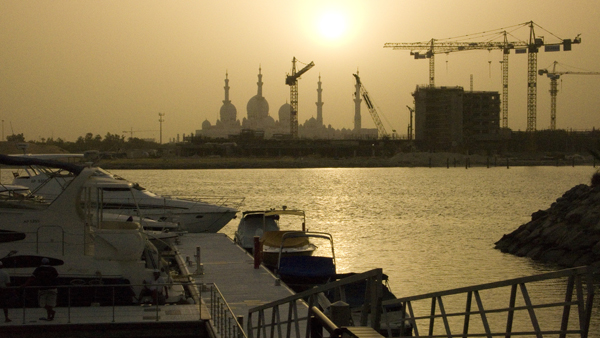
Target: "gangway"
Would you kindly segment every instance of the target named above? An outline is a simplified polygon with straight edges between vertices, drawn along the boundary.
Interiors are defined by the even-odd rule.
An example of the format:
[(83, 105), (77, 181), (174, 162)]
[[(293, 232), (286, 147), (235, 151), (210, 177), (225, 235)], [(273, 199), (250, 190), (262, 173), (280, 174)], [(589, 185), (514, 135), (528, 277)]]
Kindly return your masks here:
[[(302, 292), (277, 301), (251, 308), (248, 312), (247, 332), (248, 338), (292, 338), (323, 337), (322, 328), (312, 320), (319, 319), (323, 327), (328, 327), (332, 337), (337, 337), (334, 332), (342, 332), (318, 313), (328, 311), (319, 306), (318, 295), (333, 289), (339, 295), (345, 295), (344, 287), (359, 280), (367, 280), (366, 300), (358, 315), (360, 319), (353, 322), (354, 326), (371, 328), (389, 338), (408, 336), (407, 330), (391, 330), (395, 327), (412, 327), (412, 337), (511, 337), (515, 336), (542, 337), (574, 337), (587, 338), (590, 330), (594, 300), (593, 269), (588, 267), (580, 267), (524, 277), (385, 301), (381, 301), (381, 269), (376, 269)], [(549, 285), (564, 285), (564, 292), (548, 297), (542, 290)], [(288, 309), (288, 318), (280, 318), (280, 308)], [(400, 317), (391, 315), (390, 309), (401, 313)], [(308, 306), (298, 307), (304, 300), (308, 302)], [(544, 293), (543, 301), (535, 298)], [(503, 308), (496, 304), (507, 304)]]

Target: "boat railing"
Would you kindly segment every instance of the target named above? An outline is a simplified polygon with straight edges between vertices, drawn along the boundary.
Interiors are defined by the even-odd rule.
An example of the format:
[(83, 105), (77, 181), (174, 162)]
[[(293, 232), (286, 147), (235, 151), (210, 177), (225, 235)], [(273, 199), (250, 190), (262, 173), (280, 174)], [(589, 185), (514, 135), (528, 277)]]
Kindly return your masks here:
[(183, 200), (192, 201), (200, 203), (207, 203), (223, 207), (229, 207), (238, 209), (243, 203), (246, 197), (226, 196), (210, 196), (176, 195), (164, 196), (166, 198)]
[[(385, 308), (398, 307), (404, 309), (402, 317), (409, 321), (412, 325), (414, 337), (511, 337), (516, 336), (539, 337), (587, 337), (592, 315), (594, 291), (592, 270), (586, 267), (581, 267), (525, 277), (432, 293), (383, 301), (384, 312), (382, 318), (386, 320)], [(564, 291), (554, 295), (547, 295), (548, 285), (564, 287)], [(542, 298), (537, 302), (533, 301)]]
[[(324, 293), (329, 292), (334, 292), (337, 300), (344, 300), (345, 296), (344, 287), (359, 282), (367, 282), (364, 302), (360, 310), (360, 318), (356, 324), (360, 326), (369, 326), (378, 331), (381, 313), (382, 277), (382, 269), (374, 269), (369, 271), (351, 276), (310, 289), (279, 300), (249, 309), (248, 313), (247, 330), (248, 338), (308, 338), (312, 331), (311, 316), (311, 307), (316, 306), (325, 306), (328, 301), (323, 301)], [(283, 312), (285, 316), (287, 310), (287, 318), (281, 318)]]

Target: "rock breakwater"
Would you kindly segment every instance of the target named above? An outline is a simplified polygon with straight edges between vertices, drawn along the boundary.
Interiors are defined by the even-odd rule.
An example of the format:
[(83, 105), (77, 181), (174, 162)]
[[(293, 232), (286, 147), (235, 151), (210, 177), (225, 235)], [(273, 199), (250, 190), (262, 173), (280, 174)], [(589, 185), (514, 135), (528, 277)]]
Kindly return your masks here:
[(572, 267), (590, 265), (600, 269), (600, 185), (593, 182), (592, 186), (581, 184), (574, 187), (565, 193), (553, 203), (549, 209), (534, 212), (530, 222), (522, 225), (512, 233), (504, 235), (496, 244), (495, 248), (504, 252), (524, 257), (529, 257), (534, 260), (547, 263), (554, 263), (564, 267)]

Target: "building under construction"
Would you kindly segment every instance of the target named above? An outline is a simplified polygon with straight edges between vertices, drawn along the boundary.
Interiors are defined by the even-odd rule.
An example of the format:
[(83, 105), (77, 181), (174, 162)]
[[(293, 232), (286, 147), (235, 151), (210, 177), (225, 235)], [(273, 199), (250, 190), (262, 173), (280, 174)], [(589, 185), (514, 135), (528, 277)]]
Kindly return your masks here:
[(415, 102), (415, 141), (431, 151), (479, 150), (484, 149), (489, 149), (496, 146), (500, 140), (500, 94), (496, 92), (482, 92), (466, 91), (461, 87), (444, 87), (418, 86), (413, 94)]

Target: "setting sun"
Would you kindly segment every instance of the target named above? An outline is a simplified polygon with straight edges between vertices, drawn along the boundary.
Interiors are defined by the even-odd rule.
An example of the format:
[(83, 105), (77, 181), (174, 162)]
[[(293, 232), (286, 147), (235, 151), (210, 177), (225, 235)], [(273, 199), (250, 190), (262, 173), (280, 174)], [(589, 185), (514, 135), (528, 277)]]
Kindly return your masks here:
[(337, 12), (327, 12), (320, 17), (318, 26), (320, 34), (326, 38), (333, 40), (337, 39), (343, 36), (347, 29), (347, 24), (346, 19), (341, 13)]

